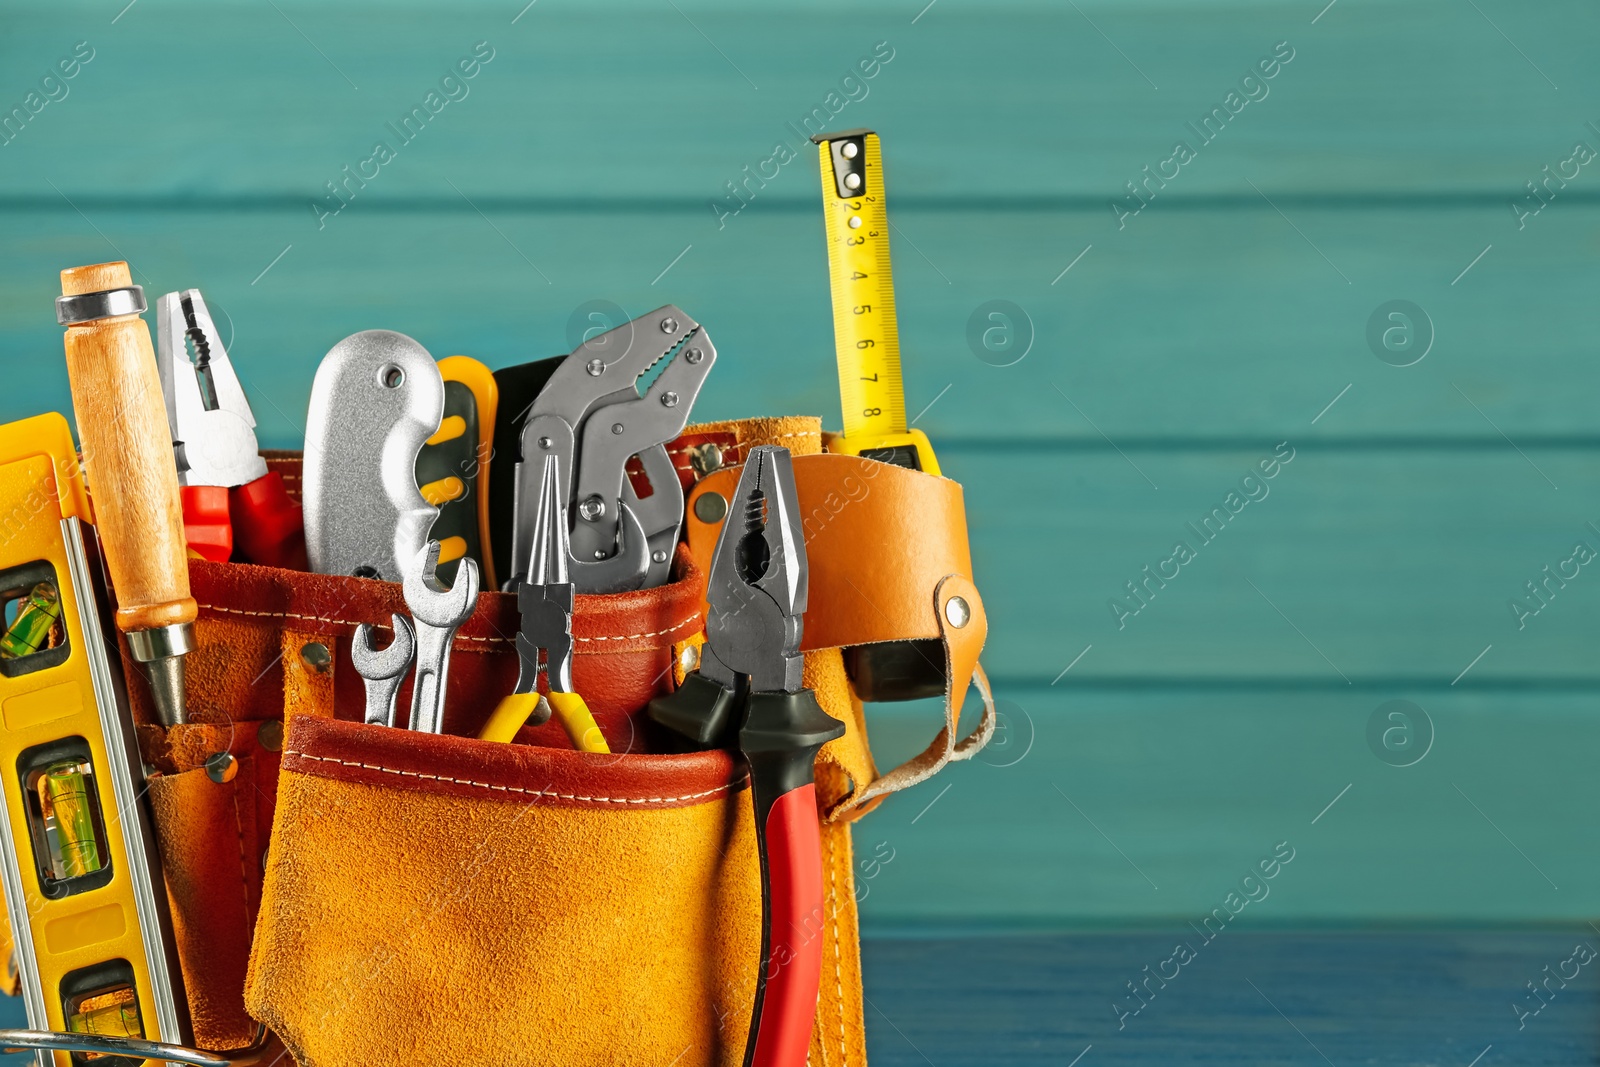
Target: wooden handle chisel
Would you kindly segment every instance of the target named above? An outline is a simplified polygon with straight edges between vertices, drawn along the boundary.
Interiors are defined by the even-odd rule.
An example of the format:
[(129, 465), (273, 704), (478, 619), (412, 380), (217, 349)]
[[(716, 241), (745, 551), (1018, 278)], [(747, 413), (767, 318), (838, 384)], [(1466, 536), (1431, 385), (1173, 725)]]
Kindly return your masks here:
[(56, 301), (58, 322), (65, 327), (65, 356), (77, 425), (99, 533), (117, 600), (116, 624), (128, 637), (133, 657), (145, 666), (156, 711), (165, 726), (185, 722), (183, 655), (192, 649), (196, 603), (190, 594), (180, 494), (164, 402), (150, 331), (139, 315), (147, 308), (142, 288), (133, 284), (128, 264), (120, 261), (61, 270), (62, 296)]

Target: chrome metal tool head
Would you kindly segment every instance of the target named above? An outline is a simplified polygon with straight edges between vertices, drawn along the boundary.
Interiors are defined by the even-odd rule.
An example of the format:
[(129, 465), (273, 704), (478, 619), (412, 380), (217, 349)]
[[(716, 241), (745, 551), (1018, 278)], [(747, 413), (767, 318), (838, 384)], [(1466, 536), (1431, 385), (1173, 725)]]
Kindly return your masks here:
[(474, 612), (480, 588), (480, 574), (476, 561), (467, 556), (463, 558), (453, 586), (446, 588), (436, 575), (440, 545), (438, 541), (428, 541), (422, 551), (409, 560), (403, 578), (404, 597), (417, 628), (417, 656), (409, 729), (432, 733), (442, 732), (451, 643), (457, 630)]
[(790, 451), (776, 446), (758, 446), (750, 451), (713, 556), (708, 581), (707, 641), (717, 662), (735, 674), (749, 676), (752, 692), (796, 691), (801, 688), (802, 657), (799, 650), (808, 592), (808, 567)]
[(353, 665), (366, 683), (365, 722), (393, 727), (395, 723), (395, 702), (399, 687), (414, 658), (416, 643), (413, 627), (404, 616), (393, 614), (391, 621), (394, 637), (386, 648), (379, 650), (374, 645), (375, 626), (367, 623), (360, 624), (356, 629), (352, 643), (351, 654)]
[(266, 475), (267, 465), (259, 453), (253, 414), (203, 297), (198, 288), (164, 294), (157, 303), (157, 362), (181, 485), (232, 487), (246, 484)]
[[(564, 509), (558, 497), (558, 458), (548, 455), (544, 462), (531, 557), (527, 569), (530, 577), (517, 588), (521, 625), (515, 641), (519, 657), (519, 676), (514, 693), (530, 693), (536, 690), (542, 652), (551, 692), (573, 692), (572, 674), (573, 640), (570, 626), (574, 607), (574, 586), (568, 575), (569, 548)], [(539, 710), (548, 719), (548, 706)], [(534, 723), (545, 721), (535, 716)]]
[(533, 533), (532, 548), (527, 573), (527, 584), (542, 585), (569, 583), (568, 559), (570, 547), (566, 524), (566, 509), (559, 496), (559, 459), (549, 454), (544, 459)]
[(400, 581), (424, 547), (437, 511), (418, 491), (415, 469), (421, 446), (439, 429), (444, 405), (444, 386), (436, 362), (422, 345), (405, 335), (387, 330), (368, 330), (347, 337), (332, 348), (319, 366), (312, 388), (305, 446), (303, 493), (307, 554), (312, 571)]
[[(555, 454), (560, 461), (560, 494), (574, 528), (574, 564), (609, 563), (604, 568), (574, 566), (574, 581), (583, 592), (604, 592), (638, 588), (648, 582), (654, 565), (663, 578), (671, 550), (658, 543), (669, 526), (674, 534), (682, 513), (662, 520), (653, 512), (671, 501), (660, 493), (641, 499), (629, 493), (629, 509), (615, 489), (586, 493), (582, 499), (575, 497), (576, 479), (587, 477), (578, 460), (586, 425), (599, 407), (639, 400), (639, 380), (668, 356), (689, 366), (688, 385), (660, 390), (656, 402), (669, 411), (685, 415), (715, 354), (698, 323), (670, 304), (584, 341), (556, 369), (522, 420), (520, 458), (515, 483), (516, 514), (512, 533), (512, 555), (519, 565), (527, 559), (533, 520), (532, 504), (539, 490), (543, 457)], [(628, 434), (625, 425), (615, 436), (628, 436), (633, 443), (614, 471), (595, 472), (604, 485), (622, 487), (622, 464), (628, 456), (660, 446), (642, 434)], [(630, 566), (642, 557), (636, 580), (621, 581), (624, 553)], [(581, 545), (577, 527), (594, 526)], [(612, 419), (603, 430), (609, 433), (618, 420)], [(652, 559), (657, 554), (667, 557), (657, 564)]]
[[(684, 430), (692, 407), (716, 357), (716, 349), (703, 329), (694, 331), (667, 358), (667, 363), (642, 396), (625, 389), (626, 398), (598, 406), (586, 421), (581, 435), (574, 500), (578, 515), (571, 534), (575, 558), (611, 556), (621, 532), (619, 507), (629, 500), (651, 540), (651, 565), (646, 584), (662, 585), (669, 573), (671, 552), (683, 518), (684, 498), (676, 470), (662, 448)], [(633, 494), (625, 469), (630, 456), (647, 453), (668, 462), (644, 464), (653, 491), (642, 500)]]

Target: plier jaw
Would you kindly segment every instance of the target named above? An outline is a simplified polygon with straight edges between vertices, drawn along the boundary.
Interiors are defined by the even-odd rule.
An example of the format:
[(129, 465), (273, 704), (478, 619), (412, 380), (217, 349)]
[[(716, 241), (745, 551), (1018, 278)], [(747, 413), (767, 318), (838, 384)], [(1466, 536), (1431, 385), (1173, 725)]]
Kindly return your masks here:
[(571, 620), (575, 602), (574, 584), (569, 580), (568, 558), (570, 553), (566, 516), (559, 494), (560, 479), (559, 458), (549, 454), (543, 461), (531, 551), (525, 568), (526, 578), (516, 586), (521, 626), (515, 640), (521, 666), (514, 694), (537, 693), (537, 676), (541, 672), (540, 653), (550, 692), (573, 692)]
[(717, 661), (733, 673), (748, 676), (753, 692), (794, 692), (802, 686), (800, 646), (808, 586), (808, 569), (790, 452), (776, 446), (758, 446), (748, 456), (711, 563), (707, 593), (708, 606), (707, 639)]
[(254, 417), (202, 294), (196, 288), (164, 294), (157, 303), (157, 370), (165, 399), (182, 501), (186, 539), (191, 553), (218, 563), (236, 557), (262, 565), (301, 569), (307, 567), (301, 506), (288, 495), (280, 474), (270, 471), (259, 451)]
[[(267, 465), (259, 453), (253, 414), (199, 289), (164, 294), (157, 305), (158, 366), (181, 485), (230, 487), (246, 485), (267, 474)], [(195, 354), (191, 361), (188, 346), (192, 340)]]
[(801, 694), (803, 661), (800, 649), (808, 591), (808, 567), (790, 452), (778, 446), (757, 446), (747, 456), (708, 574), (706, 636), (699, 667), (674, 693), (651, 702), (649, 713), (655, 721), (701, 746), (731, 743), (737, 715), (758, 694)]

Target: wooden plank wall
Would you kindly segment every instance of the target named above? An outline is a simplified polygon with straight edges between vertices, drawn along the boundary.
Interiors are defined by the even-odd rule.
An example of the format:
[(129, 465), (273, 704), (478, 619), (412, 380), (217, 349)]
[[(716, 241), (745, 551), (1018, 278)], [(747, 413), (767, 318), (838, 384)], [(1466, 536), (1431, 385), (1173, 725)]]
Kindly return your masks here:
[[(795, 129), (820, 106), (836, 128), (870, 124), (885, 135), (909, 404), (968, 493), (974, 549), (994, 631), (987, 661), (1008, 714), (1003, 745), (875, 814), (859, 832), (868, 927), (1130, 923), (1204, 914), (1279, 840), (1299, 849), (1258, 922), (1579, 919), (1600, 909), (1592, 802), (1600, 579), (1581, 566), (1520, 622), (1509, 603), (1583, 543), (1600, 551), (1600, 380), (1588, 294), (1600, 275), (1600, 178), (1573, 148), (1600, 149), (1600, 76), (1589, 55), (1600, 20), (1592, 5), (1416, 2), (978, 4), (953, 0), (749, 9), (700, 3), (404, 5), (108, 2), (12, 5), (0, 17), (0, 110), (50, 98), (0, 146), (0, 417), (18, 417), (68, 403), (52, 300), (59, 266), (125, 256), (152, 292), (199, 284), (224, 319), (267, 446), (297, 446), (313, 368), (332, 342), (358, 328), (389, 327), (498, 366), (567, 350), (571, 316), (596, 299), (639, 313), (670, 299), (707, 323), (723, 354), (698, 414), (837, 413), (816, 176)], [(1368, 718), (1394, 698), (1425, 708), (1437, 736), (1423, 762), (1396, 769), (1368, 748)], [(1375, 356), (1368, 319), (1395, 299), (1423, 309), (1426, 357)], [(976, 310), (1009, 300), (1031, 345), (1015, 364), (967, 341)], [(1274, 450), (1293, 456), (1208, 543), (1189, 531)], [(928, 707), (874, 709), (886, 761), (932, 736)], [(1149, 567), (1178, 568), (1130, 617), (1107, 606)], [(405, 139), (392, 128), (433, 90), (445, 103)], [(465, 58), (473, 78), (441, 82)], [(64, 59), (73, 78), (41, 82)], [(1195, 558), (1165, 564), (1183, 539)]]

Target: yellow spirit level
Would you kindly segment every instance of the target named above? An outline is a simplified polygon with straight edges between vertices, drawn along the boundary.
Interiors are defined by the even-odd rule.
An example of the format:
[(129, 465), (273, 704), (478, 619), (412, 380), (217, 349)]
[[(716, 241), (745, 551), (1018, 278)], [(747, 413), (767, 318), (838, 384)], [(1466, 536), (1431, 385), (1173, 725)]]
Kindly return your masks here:
[(843, 413), (843, 438), (830, 443), (830, 451), (864, 456), (938, 475), (939, 467), (926, 435), (907, 426), (889, 246), (889, 232), (879, 139), (873, 131), (861, 129), (812, 137), (819, 150), (837, 362)]
[[(120, 672), (105, 641), (84, 524), (92, 519), (67, 421), (55, 412), (0, 427), (0, 595), (9, 637), (21, 628), (27, 637), (0, 651), (0, 786), (5, 814), (0, 823), (0, 870), (29, 1025), (38, 1030), (182, 1043), (188, 1030), (164, 889), (147, 809), (140, 801), (142, 770)], [(128, 1065), (140, 1059), (39, 1051), (40, 1067), (101, 1062)]]

